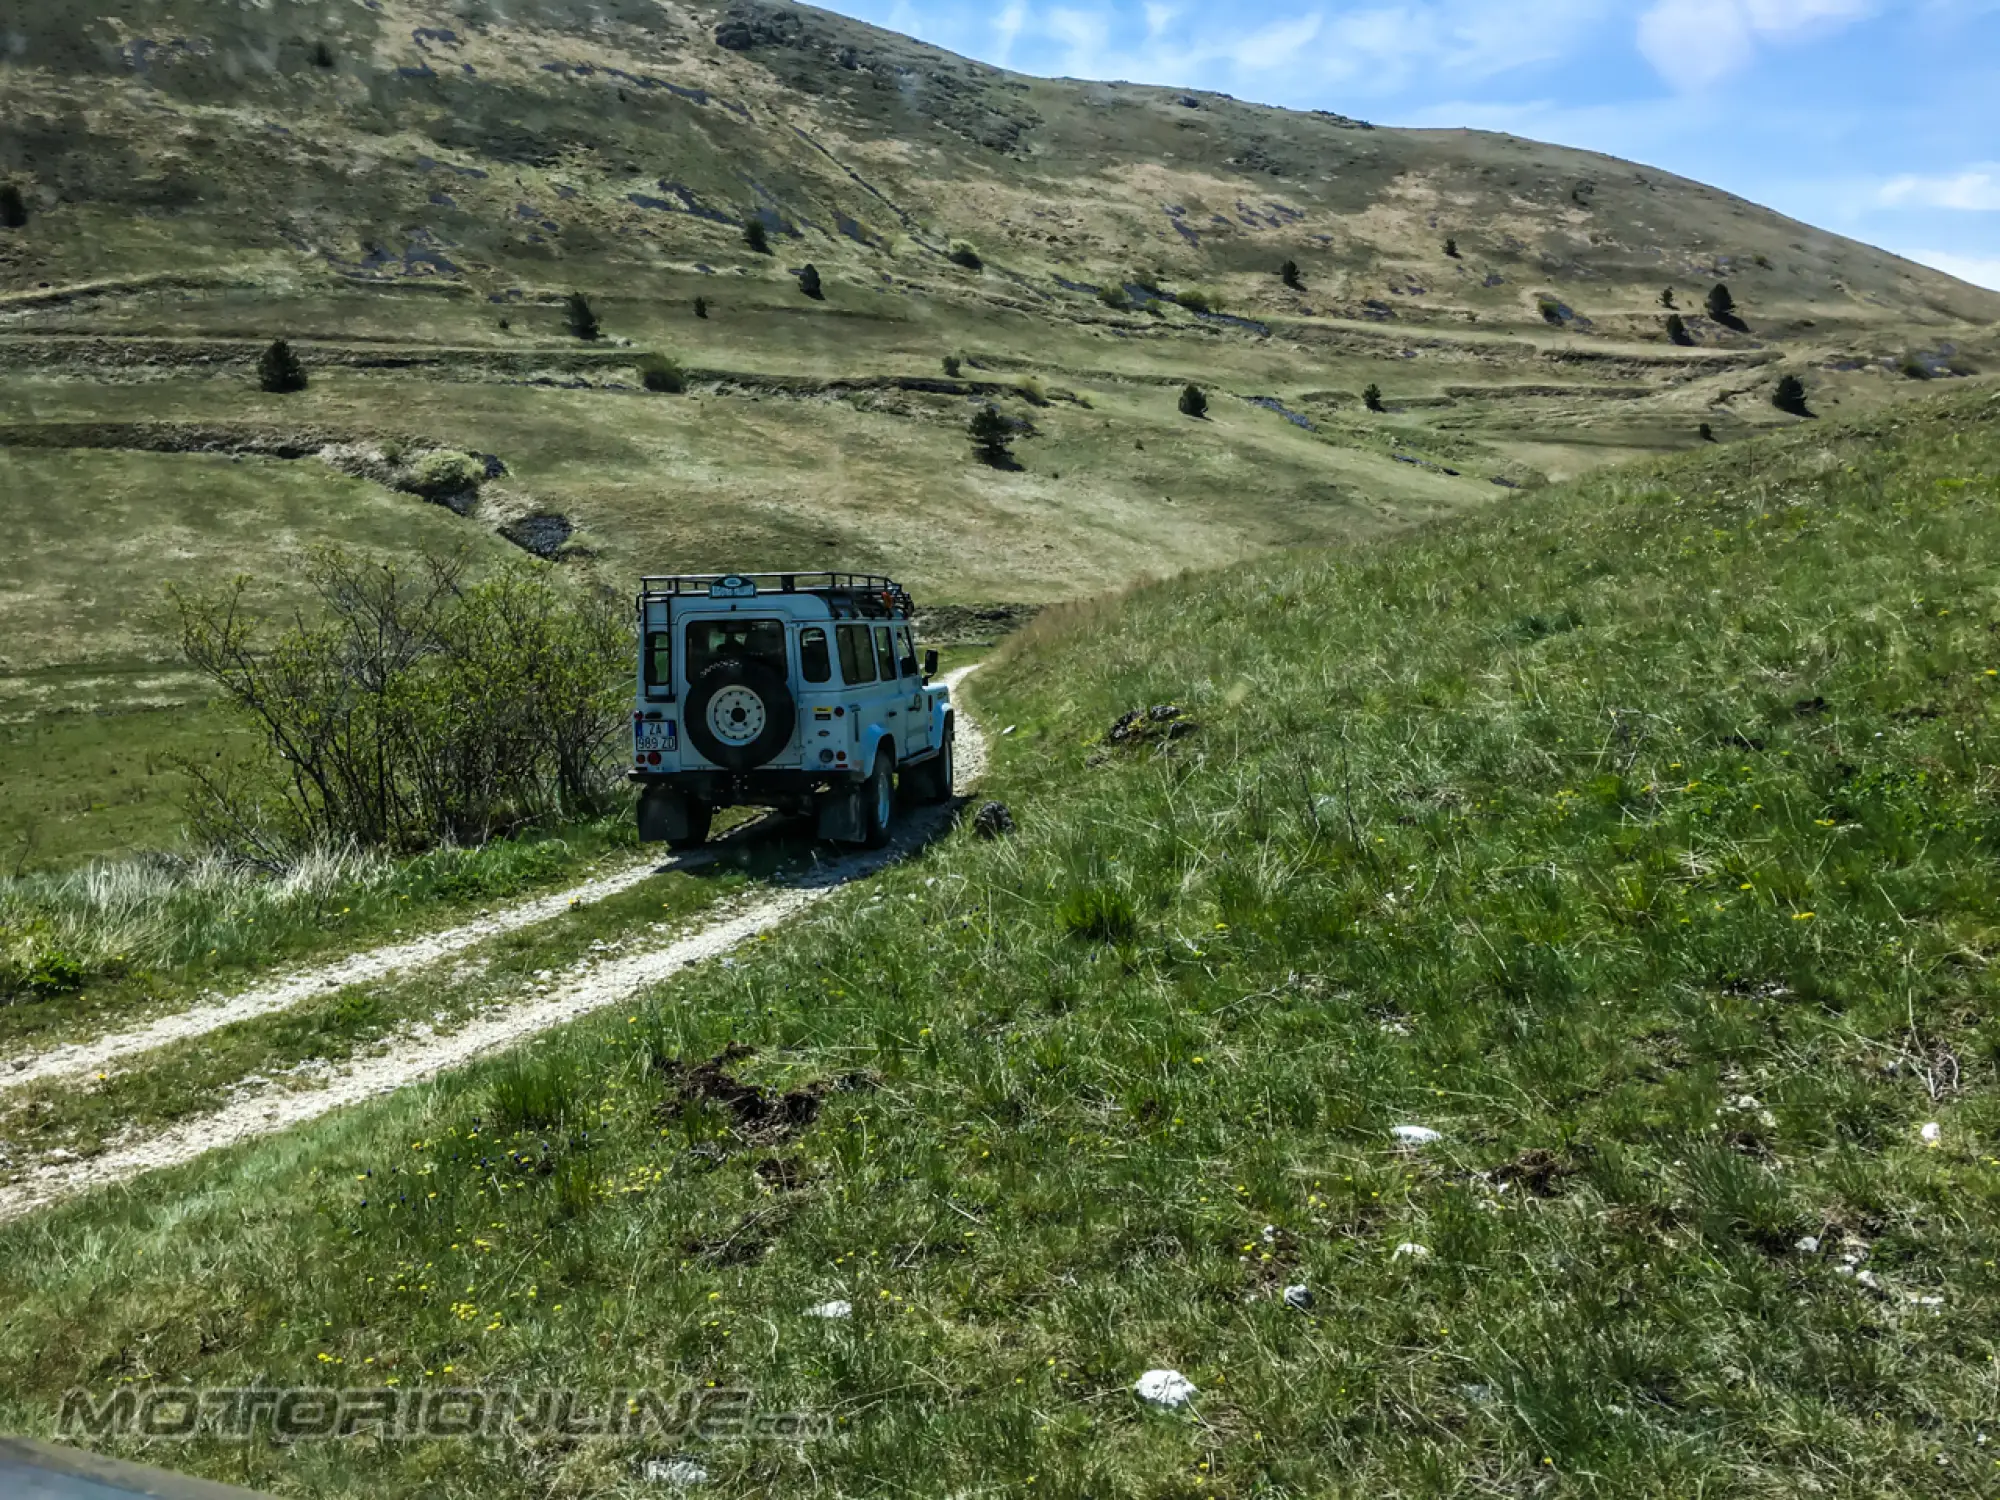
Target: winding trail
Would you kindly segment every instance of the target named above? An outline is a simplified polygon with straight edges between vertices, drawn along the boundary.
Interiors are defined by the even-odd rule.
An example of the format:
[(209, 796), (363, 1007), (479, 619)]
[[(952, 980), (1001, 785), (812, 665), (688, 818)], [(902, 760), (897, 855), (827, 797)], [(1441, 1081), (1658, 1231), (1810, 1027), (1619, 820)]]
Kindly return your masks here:
[[(839, 856), (663, 946), (612, 960), (573, 964), (536, 1002), (480, 1017), (453, 1033), (400, 1039), (384, 1054), (348, 1060), (322, 1088), (246, 1098), (215, 1112), (82, 1161), (31, 1165), (17, 1182), (0, 1188), (0, 1223), (94, 1188), (188, 1161), (213, 1150), (300, 1125), (347, 1105), (389, 1093), (614, 1004), (787, 922), (844, 887), (920, 849), (950, 825), (956, 804), (906, 812), (889, 848)], [(515, 930), (565, 911), (571, 901), (614, 894), (669, 866), (649, 865), (615, 874), (418, 941), (363, 953), (216, 1006), (66, 1049), (53, 1049), (38, 1078), (93, 1065), (75, 1060), (87, 1051), (98, 1060), (127, 1056), (238, 1020), (279, 1011), (332, 983), (351, 983), (443, 957), (496, 932)], [(956, 793), (967, 795), (986, 767), (986, 741), (959, 705)], [(954, 688), (974, 669), (966, 667), (941, 679)], [(20, 1082), (20, 1071), (0, 1087)]]

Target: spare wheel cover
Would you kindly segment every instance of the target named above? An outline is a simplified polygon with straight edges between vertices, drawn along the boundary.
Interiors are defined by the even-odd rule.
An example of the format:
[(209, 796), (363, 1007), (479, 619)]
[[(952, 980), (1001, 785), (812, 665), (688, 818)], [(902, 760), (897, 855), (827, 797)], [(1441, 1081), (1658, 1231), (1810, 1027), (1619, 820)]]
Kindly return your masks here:
[(714, 663), (698, 676), (691, 690), (685, 716), (688, 737), (703, 756), (716, 765), (735, 770), (753, 769), (774, 759), (791, 740), (796, 720), (795, 704), (782, 676), (759, 661), (730, 658)]

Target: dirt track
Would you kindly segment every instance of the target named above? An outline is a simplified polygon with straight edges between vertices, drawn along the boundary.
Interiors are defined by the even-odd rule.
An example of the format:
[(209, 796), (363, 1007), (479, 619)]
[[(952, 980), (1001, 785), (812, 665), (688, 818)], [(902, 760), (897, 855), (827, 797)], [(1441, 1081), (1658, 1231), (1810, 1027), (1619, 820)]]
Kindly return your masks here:
[[(402, 1039), (384, 1054), (351, 1060), (331, 1074), (323, 1088), (246, 1098), (210, 1115), (116, 1147), (84, 1161), (32, 1164), (17, 1183), (0, 1188), (0, 1222), (106, 1184), (191, 1160), (209, 1151), (302, 1124), (342, 1107), (404, 1087), (612, 1004), (783, 924), (845, 886), (923, 847), (949, 826), (957, 808), (948, 805), (905, 814), (890, 848), (832, 858), (791, 882), (721, 913), (692, 934), (606, 962), (581, 962), (560, 975), (533, 1003), (482, 1017), (451, 1033)], [(366, 952), (226, 1002), (88, 1043), (57, 1049), (20, 1065), (0, 1086), (77, 1071), (241, 1020), (281, 1010), (330, 985), (351, 983), (446, 957), (493, 933), (525, 927), (565, 910), (570, 901), (630, 888), (659, 868), (651, 863), (420, 940)], [(985, 739), (961, 709), (958, 722), (957, 792), (966, 795), (985, 769)], [(972, 669), (966, 668), (943, 679), (954, 688)]]

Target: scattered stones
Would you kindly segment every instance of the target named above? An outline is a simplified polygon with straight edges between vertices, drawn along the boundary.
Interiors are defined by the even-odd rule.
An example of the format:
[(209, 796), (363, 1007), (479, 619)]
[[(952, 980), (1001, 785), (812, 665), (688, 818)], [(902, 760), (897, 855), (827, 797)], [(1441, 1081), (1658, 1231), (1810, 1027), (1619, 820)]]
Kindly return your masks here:
[(1135, 1384), (1134, 1391), (1143, 1401), (1168, 1409), (1180, 1409), (1197, 1393), (1194, 1385), (1179, 1372), (1171, 1369), (1154, 1369), (1144, 1372)]
[(1161, 704), (1145, 709), (1133, 710), (1123, 715), (1110, 727), (1107, 736), (1109, 742), (1116, 745), (1160, 744), (1180, 739), (1198, 731), (1200, 726), (1196, 721), (1186, 718), (1182, 709), (1175, 704)]
[(983, 803), (975, 813), (973, 821), (974, 833), (981, 839), (992, 840), (1011, 835), (1017, 830), (1010, 810), (1005, 803), (996, 800)]
[(852, 1303), (843, 1299), (833, 1299), (806, 1309), (805, 1316), (829, 1320), (839, 1320), (851, 1317)]

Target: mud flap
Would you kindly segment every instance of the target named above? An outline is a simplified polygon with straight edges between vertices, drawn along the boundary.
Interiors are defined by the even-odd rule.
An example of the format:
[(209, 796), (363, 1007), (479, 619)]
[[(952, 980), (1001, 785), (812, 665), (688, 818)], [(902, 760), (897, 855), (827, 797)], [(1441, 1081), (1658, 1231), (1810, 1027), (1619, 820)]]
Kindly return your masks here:
[(639, 836), (642, 843), (668, 842), (688, 838), (692, 832), (688, 799), (685, 793), (671, 787), (652, 785), (643, 790), (638, 805)]
[(867, 836), (866, 817), (863, 807), (863, 789), (858, 787), (829, 792), (821, 795), (816, 801), (818, 819), (817, 836), (822, 839), (852, 843), (863, 843)]

